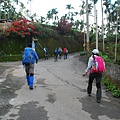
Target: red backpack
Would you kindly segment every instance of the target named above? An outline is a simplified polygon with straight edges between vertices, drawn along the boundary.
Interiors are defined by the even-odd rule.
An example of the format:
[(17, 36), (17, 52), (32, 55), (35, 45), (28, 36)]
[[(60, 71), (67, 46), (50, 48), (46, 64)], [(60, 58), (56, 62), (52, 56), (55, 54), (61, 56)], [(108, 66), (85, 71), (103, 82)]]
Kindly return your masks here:
[(91, 73), (96, 72), (100, 72), (101, 73), (105, 71), (105, 64), (104, 59), (100, 56), (94, 56), (93, 61), (94, 63), (90, 71)]

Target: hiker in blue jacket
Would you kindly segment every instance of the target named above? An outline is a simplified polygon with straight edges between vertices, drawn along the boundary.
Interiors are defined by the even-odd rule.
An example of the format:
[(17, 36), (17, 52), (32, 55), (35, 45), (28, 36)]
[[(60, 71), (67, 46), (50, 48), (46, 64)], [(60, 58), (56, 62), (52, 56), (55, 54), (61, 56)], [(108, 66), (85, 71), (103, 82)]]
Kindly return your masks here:
[(98, 68), (99, 65), (94, 63), (96, 62), (95, 61), (97, 58), (102, 59), (99, 55), (99, 51), (96, 49), (95, 48), (92, 52), (92, 55), (89, 59), (87, 68), (84, 73), (83, 76), (85, 76), (89, 71), (89, 78), (87, 90), (88, 95), (91, 96), (92, 88), (92, 84), (94, 79), (96, 79), (96, 85), (97, 89), (96, 94), (96, 100), (99, 104), (100, 102), (102, 93), (101, 86), (102, 73), (105, 69), (105, 65), (104, 61), (100, 60), (104, 63), (101, 64), (104, 66), (101, 66), (103, 71), (101, 72)]
[(30, 90), (33, 90), (34, 78), (34, 64), (35, 62), (38, 63), (38, 59), (39, 59), (37, 54), (35, 50), (33, 50), (32, 45), (32, 43), (30, 43), (29, 42), (28, 47), (25, 48), (22, 56), (22, 65), (24, 65), (25, 69), (27, 82)]

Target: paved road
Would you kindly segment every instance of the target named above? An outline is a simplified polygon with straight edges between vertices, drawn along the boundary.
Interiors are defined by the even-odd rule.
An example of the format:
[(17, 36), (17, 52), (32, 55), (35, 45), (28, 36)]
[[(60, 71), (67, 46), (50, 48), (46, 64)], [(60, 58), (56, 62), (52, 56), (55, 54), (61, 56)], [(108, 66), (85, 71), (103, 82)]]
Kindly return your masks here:
[(120, 120), (120, 99), (112, 97), (111, 93), (107, 92), (103, 89), (103, 95), (101, 103), (96, 103), (95, 96), (96, 88), (94, 82), (93, 92), (91, 98), (87, 95), (86, 91), (88, 76), (82, 78), (82, 75), (86, 67), (86, 65), (81, 61), (82, 57), (80, 57), (78, 53), (69, 55), (67, 60), (59, 59), (58, 62), (54, 62), (53, 58), (46, 60), (40, 60), (38, 64), (35, 67), (35, 86), (34, 90), (29, 90), (29, 89), (25, 80), (25, 73), (23, 68), (20, 62), (4, 63), (0, 63), (0, 116), (0, 120)]

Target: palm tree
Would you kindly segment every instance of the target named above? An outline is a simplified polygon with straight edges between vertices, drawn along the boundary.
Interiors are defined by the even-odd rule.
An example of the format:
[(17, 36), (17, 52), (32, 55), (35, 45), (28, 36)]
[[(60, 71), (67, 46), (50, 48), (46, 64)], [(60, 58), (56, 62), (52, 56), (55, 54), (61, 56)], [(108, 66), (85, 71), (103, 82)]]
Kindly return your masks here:
[(74, 25), (77, 30), (80, 24), (80, 21), (78, 20), (76, 21), (75, 21)]
[(30, 17), (30, 10), (27, 9), (25, 12), (26, 16), (29, 17)]
[(102, 33), (103, 45), (103, 53), (105, 51), (104, 38), (104, 28), (103, 15), (103, 5), (102, 0), (101, 1), (101, 6), (102, 18), (102, 29), (101, 33)]
[[(80, 12), (80, 16), (83, 15), (83, 21), (85, 21), (84, 18), (85, 11), (86, 7), (85, 2), (84, 0), (82, 1), (82, 5), (78, 6), (81, 7)], [(84, 52), (85, 50), (85, 23), (83, 24), (84, 34), (84, 46), (83, 44), (84, 48)]]
[(75, 8), (70, 5), (72, 4), (68, 4), (67, 6), (66, 4), (66, 9), (68, 9), (69, 10), (67, 19), (73, 21), (73, 15), (75, 14), (72, 14), (71, 9), (73, 9)]
[(35, 18), (36, 21), (37, 14), (35, 13), (32, 15), (30, 15), (30, 18), (33, 22)]
[(116, 13), (117, 18), (116, 25), (117, 23), (116, 28), (116, 36), (115, 49), (115, 63), (117, 59), (116, 55), (117, 57), (117, 45), (118, 39), (117, 41), (118, 37), (117, 39), (118, 35), (118, 21), (120, 21), (120, 17), (119, 18), (118, 20), (118, 16), (120, 16), (120, 5), (120, 1), (117, 2), (118, 6), (116, 8), (117, 15)]
[(41, 16), (40, 15), (40, 19), (37, 21), (40, 21), (41, 25), (44, 21), (45, 23), (45, 17)]
[(52, 13), (50, 12), (52, 11), (48, 11), (46, 19), (47, 20), (49, 21), (46, 23), (49, 23), (50, 19), (54, 18), (53, 17)]
[(98, 1), (99, 0), (94, 0), (94, 16), (96, 19), (95, 18), (96, 28), (96, 49), (98, 49), (98, 30), (97, 19), (97, 15), (96, 4)]
[(59, 19), (57, 15), (58, 13), (59, 12), (55, 10), (57, 10), (57, 8), (53, 8), (51, 11), (52, 19), (54, 19), (54, 22), (53, 22), (55, 26), (57, 21), (58, 23), (58, 19)]
[(108, 25), (107, 29), (109, 35), (110, 33), (110, 24), (108, 16), (109, 16), (110, 12), (110, 10), (111, 0), (104, 0), (106, 1), (102, 4), (105, 5), (106, 8), (105, 11), (104, 11), (107, 17), (107, 27)]
[[(86, 23), (87, 27), (86, 25), (87, 31), (87, 41), (86, 39), (87, 45), (87, 51), (89, 51), (89, 15), (91, 12), (93, 7), (91, 3), (89, 4), (88, 5), (88, 0), (86, 0), (86, 5), (84, 0), (82, 1), (82, 5), (80, 5), (81, 9), (80, 10), (80, 16), (83, 15), (83, 22), (84, 20), (84, 14), (86, 14)], [(85, 50), (85, 27), (83, 27), (84, 29), (84, 52)], [(84, 25), (86, 24), (84, 23), (83, 23)]]
[(8, 16), (9, 14), (8, 18), (11, 20), (16, 20), (17, 19), (16, 15), (17, 17), (16, 7), (15, 9), (13, 5), (12, 4), (9, 10), (8, 8)]
[(80, 24), (80, 30), (83, 31), (84, 25), (85, 24), (83, 19), (82, 21), (81, 19)]
[(26, 8), (22, 2), (20, 2), (20, 12), (23, 13), (23, 10)]
[(12, 0), (18, 5), (19, 0)]
[(2, 16), (2, 12), (1, 11), (2, 11), (1, 6), (2, 3), (6, 1), (3, 0), (0, 0), (0, 18), (0, 20)]
[(85, 7), (86, 9), (85, 1), (82, 1), (82, 5), (78, 6), (81, 7), (80, 11), (80, 15), (84, 15), (85, 13)]
[(61, 16), (61, 19), (64, 19), (62, 20), (67, 19), (67, 14), (63, 15), (65, 16)]

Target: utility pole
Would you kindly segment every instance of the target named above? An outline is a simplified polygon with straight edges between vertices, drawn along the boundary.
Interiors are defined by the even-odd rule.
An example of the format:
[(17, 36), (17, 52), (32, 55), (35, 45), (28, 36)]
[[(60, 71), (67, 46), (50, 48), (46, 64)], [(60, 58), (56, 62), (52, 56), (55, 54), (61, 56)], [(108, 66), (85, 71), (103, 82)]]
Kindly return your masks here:
[(97, 9), (96, 11), (96, 49), (98, 49), (98, 30), (97, 17)]
[(104, 29), (103, 16), (103, 7), (102, 3), (103, 5), (102, 1), (103, 0), (101, 0), (101, 4), (102, 16), (102, 33), (103, 45), (103, 53), (105, 51), (104, 38)]
[(0, 21), (1, 19), (1, 0), (0, 1)]
[(86, 46), (88, 52), (90, 50), (89, 45), (89, 19), (88, 6), (88, 0), (86, 0), (86, 19), (87, 31), (87, 42), (86, 40), (87, 48)]
[[(84, 45), (83, 43), (84, 50), (85, 52), (85, 45), (86, 41), (85, 43), (86, 39), (85, 41), (86, 36), (85, 31), (85, 24), (84, 27)], [(83, 16), (83, 20), (85, 21), (84, 17), (84, 13)], [(81, 1), (84, 3), (84, 0)]]
[(96, 49), (98, 49), (98, 29), (97, 16), (96, 3), (94, 0), (94, 23), (96, 26), (96, 31), (95, 29), (96, 35)]
[(118, 29), (118, 10), (117, 12), (117, 19), (116, 32), (116, 36), (115, 49), (115, 61), (116, 63), (116, 59), (117, 57), (116, 58), (117, 54), (117, 41)]

